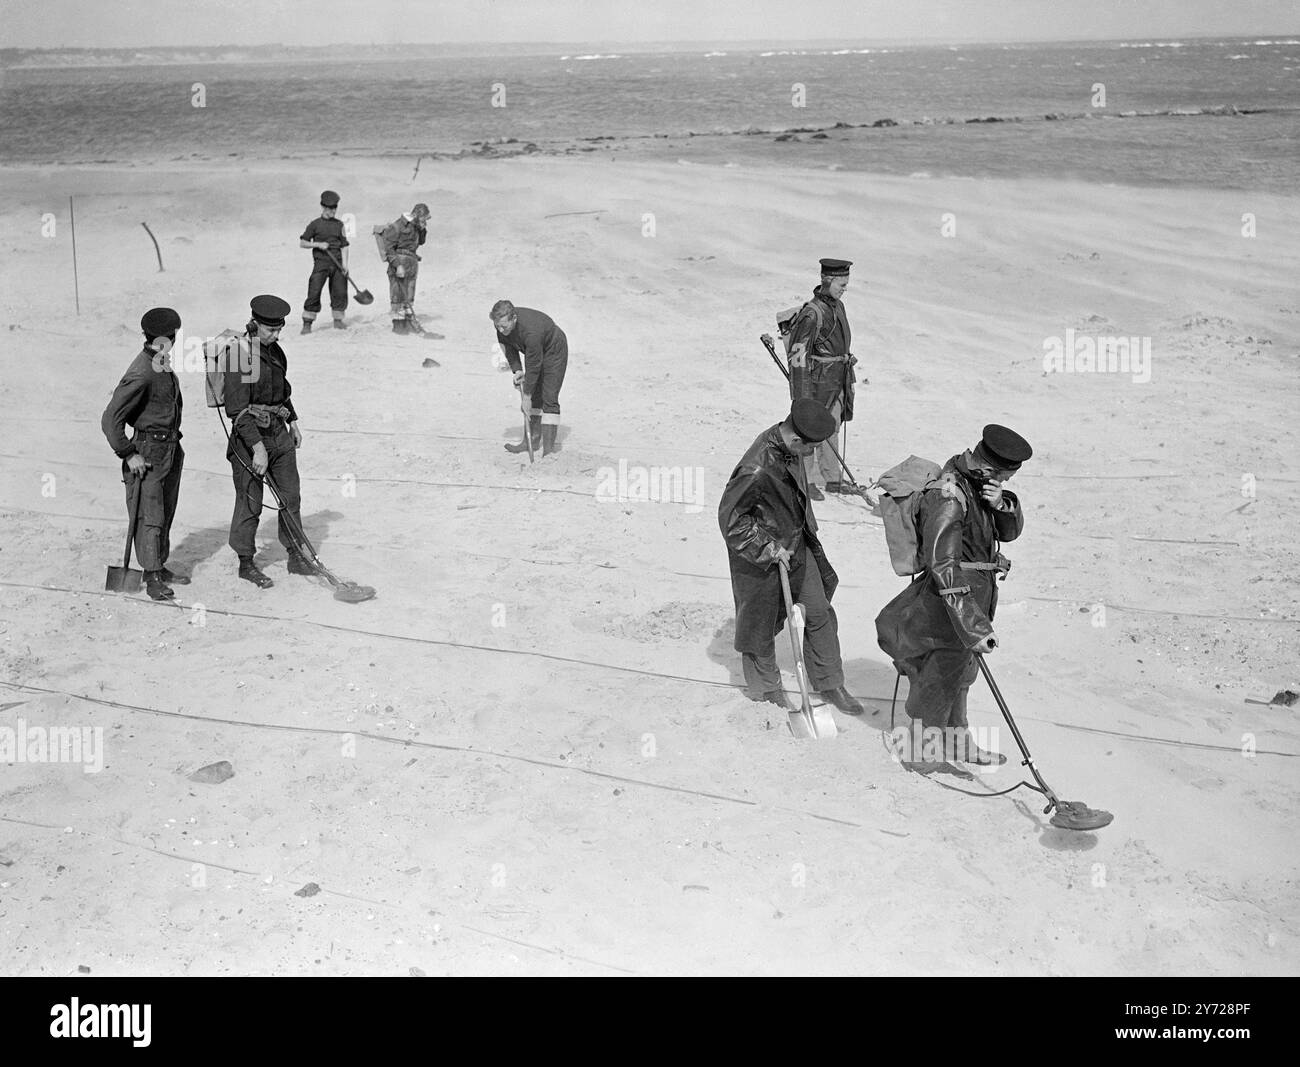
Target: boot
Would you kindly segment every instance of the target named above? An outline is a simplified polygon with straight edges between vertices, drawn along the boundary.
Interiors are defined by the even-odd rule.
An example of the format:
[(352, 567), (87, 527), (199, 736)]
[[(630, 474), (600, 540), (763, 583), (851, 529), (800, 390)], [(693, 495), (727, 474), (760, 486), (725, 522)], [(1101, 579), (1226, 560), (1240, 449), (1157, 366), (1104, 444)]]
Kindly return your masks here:
[(289, 550), (287, 568), (290, 574), (307, 575), (314, 575), (318, 573), (318, 568), (299, 550)]
[(312, 321), (304, 319), (300, 333), (304, 335), (312, 333)]
[(830, 703), (843, 713), (852, 716), (861, 716), (864, 712), (864, 706), (842, 686), (835, 689), (820, 691), (819, 695), (825, 700)]
[(777, 689), (768, 692), (763, 695), (760, 702), (766, 702), (777, 706), (788, 712), (798, 711), (799, 709), (794, 706), (782, 689)]
[(541, 426), (542, 455), (546, 456), (558, 451), (557, 438), (558, 424), (550, 423), (546, 423)]
[[(542, 436), (544, 428), (541, 426), (541, 415), (529, 415), (529, 435), (534, 452), (542, 447)], [(529, 448), (528, 440), (521, 438), (520, 444), (506, 444), (504, 447), (506, 451), (515, 454), (527, 452)]]
[(959, 729), (955, 741), (955, 750), (952, 754), (952, 758), (965, 763), (982, 766), (995, 766), (1005, 764), (1007, 760), (1006, 756), (1000, 753), (992, 752), (981, 748), (967, 730)]
[(238, 573), (239, 577), (252, 583), (261, 589), (270, 588), (273, 584), (272, 580), (261, 571), (255, 564), (251, 556), (241, 556)]
[(163, 581), (168, 584), (172, 584), (189, 585), (192, 579), (186, 575), (178, 575), (165, 566), (159, 572)]
[(342, 317), (338, 317), (333, 320), (333, 325), (334, 329), (349, 329), (348, 325)]
[(399, 335), (406, 335), (410, 333), (409, 325), (406, 319), (394, 319), (392, 322), (392, 333)]
[(159, 570), (144, 572), (146, 590), (150, 598), (156, 601), (165, 601), (174, 599), (174, 590), (163, 580), (163, 572)]

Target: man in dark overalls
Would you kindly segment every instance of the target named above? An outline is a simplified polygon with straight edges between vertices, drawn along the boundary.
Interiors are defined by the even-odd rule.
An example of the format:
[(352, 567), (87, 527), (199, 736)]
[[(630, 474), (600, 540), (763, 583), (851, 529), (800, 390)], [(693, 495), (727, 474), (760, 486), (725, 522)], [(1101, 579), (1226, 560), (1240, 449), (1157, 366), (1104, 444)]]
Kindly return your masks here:
[[(533, 450), (541, 450), (543, 457), (557, 451), (557, 436), (560, 419), (559, 394), (566, 374), (568, 357), (567, 336), (548, 314), (532, 309), (514, 306), (509, 300), (497, 300), (490, 312), (500, 345), (513, 373), (513, 384), (521, 387), (530, 404), (528, 431)], [(529, 442), (525, 440), (504, 446), (509, 453), (520, 453), (529, 449)]]
[[(792, 399), (811, 398), (825, 406), (839, 424), (853, 418), (854, 376), (850, 351), (851, 334), (841, 297), (848, 286), (851, 261), (825, 258), (820, 260), (821, 282), (791, 324), (790, 370)], [(823, 499), (823, 488), (837, 490), (844, 477), (829, 445), (823, 442), (804, 462), (810, 496), (815, 500)]]
[[(140, 321), (145, 344), (125, 372), (101, 417), (101, 427), (111, 448), (121, 461), (129, 516), (135, 501), (137, 514), (134, 536), (135, 553), (144, 574), (148, 595), (156, 601), (175, 598), (171, 584), (188, 584), (191, 578), (173, 573), (166, 565), (170, 550), (170, 530), (175, 512), (184, 460), (181, 438), (182, 397), (170, 358), (182, 320), (172, 308), (153, 308)], [(129, 423), (134, 431), (128, 440), (124, 426)]]
[(325, 190), (320, 197), (321, 215), (309, 222), (300, 238), (300, 247), (313, 249), (313, 269), (309, 279), (307, 299), (304, 304), (302, 334), (311, 333), (313, 323), (321, 309), (321, 293), (328, 282), (333, 323), (336, 329), (346, 329), (345, 314), (348, 303), (347, 274), (347, 249), (349, 244), (342, 221), (335, 218), (340, 195), (331, 190)]
[(288, 570), (293, 574), (312, 575), (319, 572), (301, 551), (300, 479), (296, 463), (296, 450), (303, 442), (287, 376), (287, 359), (278, 341), (291, 305), (275, 295), (260, 295), (250, 302), (252, 317), (246, 328), (245, 342), (256, 349), (253, 364), (258, 370), (255, 380), (246, 381), (243, 375), (228, 375), (226, 380), (225, 407), (232, 424), (228, 453), (236, 492), (228, 542), (239, 558), (239, 576), (261, 588), (269, 588), (273, 581), (255, 565), (256, 535), (262, 507), (264, 477), (272, 482), (280, 498), (279, 539), (288, 554)]

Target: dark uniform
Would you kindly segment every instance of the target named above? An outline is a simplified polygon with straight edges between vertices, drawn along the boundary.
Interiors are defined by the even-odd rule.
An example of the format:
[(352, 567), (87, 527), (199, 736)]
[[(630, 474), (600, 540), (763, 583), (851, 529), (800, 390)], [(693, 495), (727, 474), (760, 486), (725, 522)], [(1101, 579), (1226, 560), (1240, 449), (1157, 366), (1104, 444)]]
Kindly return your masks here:
[(498, 341), (513, 372), (524, 370), (523, 394), (530, 399), (530, 433), (544, 442), (549, 435), (553, 448), (555, 431), (560, 421), (559, 395), (567, 369), (568, 350), (566, 334), (546, 313), (524, 307), (515, 307), (516, 325), (508, 335), (498, 334)]
[[(811, 687), (826, 694), (843, 689), (844, 679), (836, 613), (830, 604), (839, 580), (821, 545), (800, 460), (786, 448), (779, 423), (758, 436), (732, 473), (719, 504), (718, 523), (727, 546), (736, 617), (734, 648), (742, 654), (745, 680), (753, 699), (767, 698), (783, 689), (775, 652), (775, 638), (787, 618), (775, 550), (785, 548), (790, 554), (788, 569), (792, 599), (804, 605), (806, 624), (803, 651)], [(822, 408), (805, 399), (791, 406), (795, 431), (809, 441), (834, 432), (834, 423)], [(847, 706), (836, 699), (835, 704), (854, 714), (861, 713), (861, 705)]]
[(978, 475), (984, 456), (1003, 469), (1015, 469), (1032, 453), (1024, 439), (1001, 427), (989, 426), (979, 450), (950, 458), (934, 487), (925, 489), (916, 514), (924, 571), (880, 612), (876, 620), (878, 644), (893, 659), (896, 669), (910, 679), (906, 712), (927, 727), (964, 729), (967, 725), (967, 693), (979, 671), (973, 651), (992, 631), (998, 596), (996, 577), (1010, 567), (998, 550), (999, 543), (1015, 540), (1023, 530), (1023, 516), (1017, 496), (1004, 488), (1000, 510), (993, 511), (980, 494), (985, 483)]
[[(391, 317), (395, 323), (412, 315), (420, 257), (417, 251), (427, 240), (427, 227), (413, 217), (423, 208), (427, 219), (428, 207), (417, 203), (411, 215), (403, 214), (385, 228), (381, 236), (389, 274)], [(399, 278), (396, 273), (398, 265), (402, 267), (404, 276)]]
[[(348, 303), (348, 291), (346, 275), (341, 266), (342, 260), (341, 250), (349, 245), (343, 222), (337, 218), (326, 218), (322, 216), (311, 220), (300, 237), (303, 242), (328, 241), (330, 246), (328, 250), (312, 249), (313, 269), (309, 278), (307, 298), (304, 304), (303, 317), (304, 323), (311, 324), (321, 310), (321, 293), (328, 282), (332, 315), (336, 324), (342, 324)], [(321, 207), (337, 208), (339, 195), (327, 189), (321, 196)]]
[(287, 376), (287, 358), (278, 341), (258, 343), (257, 322), (270, 326), (282, 325), (290, 307), (287, 302), (273, 296), (259, 296), (251, 302), (254, 320), (247, 325), (247, 343), (258, 345), (259, 374), (256, 381), (244, 381), (243, 376), (229, 375), (226, 380), (225, 407), (231, 422), (231, 437), (227, 452), (236, 491), (228, 542), (243, 563), (252, 559), (256, 550), (256, 535), (263, 501), (263, 480), (251, 471), (253, 447), (260, 441), (266, 447), (269, 465), (265, 477), (271, 480), (280, 498), (279, 541), (290, 553), (291, 563), (301, 555), (296, 530), (301, 530), (299, 474), (296, 463), (296, 451), (289, 425), (297, 420)]
[[(791, 367), (791, 399), (813, 398), (828, 409), (837, 421), (850, 421), (853, 416), (854, 377), (851, 361), (851, 331), (842, 301), (831, 296), (822, 284), (815, 289), (811, 300), (804, 306), (791, 324), (791, 346), (800, 343), (805, 345), (805, 367)], [(823, 443), (805, 462), (807, 479), (812, 484), (843, 480), (840, 468), (829, 446)], [(823, 274), (830, 276), (848, 276), (851, 261), (823, 259), (821, 265)]]
[[(183, 402), (176, 375), (148, 344), (134, 358), (116, 388), (102, 416), (101, 426), (110, 447), (121, 460), (129, 516), (138, 495), (138, 511), (134, 539), (135, 554), (145, 575), (160, 572), (164, 581), (189, 581), (166, 570), (170, 549), (170, 531), (176, 508), (184, 459), (180, 430)], [(145, 315), (140, 325), (149, 342), (158, 336), (173, 335), (180, 326), (180, 317), (170, 309), (154, 309)], [(138, 452), (149, 466), (142, 477), (130, 476), (125, 460)], [(133, 434), (128, 440), (124, 426), (131, 424)]]

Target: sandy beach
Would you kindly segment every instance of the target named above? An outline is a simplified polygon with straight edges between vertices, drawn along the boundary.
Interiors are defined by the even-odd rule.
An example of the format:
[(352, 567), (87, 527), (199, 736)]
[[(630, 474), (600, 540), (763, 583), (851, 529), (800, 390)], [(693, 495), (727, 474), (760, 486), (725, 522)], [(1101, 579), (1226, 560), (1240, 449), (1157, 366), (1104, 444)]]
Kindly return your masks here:
[[(578, 158), (439, 161), (403, 157), (176, 161), (144, 166), (4, 167), (3, 462), (0, 466), (0, 725), (103, 727), (103, 770), (16, 761), (0, 767), (0, 973), (25, 975), (106, 974), (1294, 974), (1299, 965), (1300, 708), (1246, 704), (1300, 686), (1300, 555), (1297, 551), (1300, 199), (1278, 195), (1043, 181), (944, 180), (642, 157), (597, 150)], [(842, 584), (835, 599), (850, 689), (869, 705), (832, 743), (795, 742), (780, 713), (743, 696), (717, 502), (736, 459), (789, 408), (785, 384), (758, 341), (777, 311), (808, 298), (821, 255), (856, 262), (846, 301), (862, 375), (846, 459), (862, 482), (913, 453), (940, 461), (974, 443), (986, 421), (1015, 426), (1036, 450), (1015, 483), (1027, 515), (997, 619), (1003, 645), (990, 662), (1045, 777), (1060, 794), (1116, 813), (1106, 831), (1073, 835), (1047, 826), (1037, 794), (969, 798), (1014, 785), (1022, 769), (1009, 731), (997, 735), (1007, 766), (968, 778), (908, 774), (885, 750), (895, 672), (875, 643), (874, 616), (897, 591), (879, 522), (860, 499), (831, 497), (815, 508)], [(294, 304), (284, 344), (302, 427), (303, 521), (331, 569), (380, 591), (364, 605), (337, 603), (323, 584), (288, 574), (269, 509), (259, 531), (270, 591), (238, 581), (226, 538), (233, 495), (222, 433), (193, 362), (183, 367), (185, 464), (171, 565), (194, 576), (172, 606), (100, 591), (126, 525), (118, 465), (98, 426), (111, 390), (139, 346), (138, 317), (154, 304), (176, 307), (190, 339), (244, 326), (250, 296), (266, 291)], [(500, 297), (550, 313), (570, 337), (560, 453), (534, 465), (501, 449), (520, 432), (517, 398), (498, 369), (488, 308)], [(352, 273), (377, 301), (348, 309), (352, 330), (295, 333), (310, 266), (296, 239), (326, 186), (356, 218)], [(440, 342), (389, 333), (386, 282), (369, 231), (422, 199), (433, 209), (416, 307)], [(1045, 373), (1045, 340), (1070, 336), (1149, 338), (1150, 373)], [(629, 473), (663, 467), (699, 493), (680, 503), (609, 498), (621, 464)], [(75, 313), (67, 204), (74, 195), (81, 313)], [(989, 691), (975, 686), (972, 724), (1000, 726)], [(212, 786), (186, 776), (227, 759), (235, 777)]]

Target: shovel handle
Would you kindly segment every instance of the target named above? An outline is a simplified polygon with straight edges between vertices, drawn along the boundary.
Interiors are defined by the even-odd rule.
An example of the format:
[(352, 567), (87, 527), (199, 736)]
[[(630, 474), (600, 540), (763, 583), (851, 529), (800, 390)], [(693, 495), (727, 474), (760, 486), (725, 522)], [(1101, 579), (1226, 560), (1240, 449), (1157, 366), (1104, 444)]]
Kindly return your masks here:
[(796, 606), (793, 601), (789, 582), (787, 565), (784, 561), (778, 560), (779, 573), (789, 624), (787, 628), (790, 635), (793, 656), (800, 685), (800, 692), (803, 712), (808, 718), (811, 726), (812, 715), (811, 702), (801, 644), (801, 635), (795, 632), (803, 628), (797, 621)]
[(129, 570), (133, 541), (135, 536), (138, 519), (139, 507), (139, 499), (142, 487), (142, 478), (132, 473), (127, 473), (130, 480), (131, 492), (129, 509), (129, 524), (125, 543), (123, 565), (124, 570)]
[(355, 292), (360, 293), (360, 288), (351, 277), (350, 273), (348, 270), (334, 254), (332, 250), (326, 249), (327, 254), (337, 267), (343, 272), (346, 279), (352, 286)]

